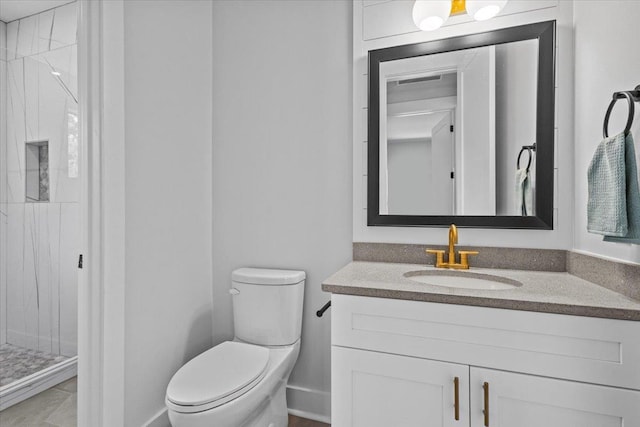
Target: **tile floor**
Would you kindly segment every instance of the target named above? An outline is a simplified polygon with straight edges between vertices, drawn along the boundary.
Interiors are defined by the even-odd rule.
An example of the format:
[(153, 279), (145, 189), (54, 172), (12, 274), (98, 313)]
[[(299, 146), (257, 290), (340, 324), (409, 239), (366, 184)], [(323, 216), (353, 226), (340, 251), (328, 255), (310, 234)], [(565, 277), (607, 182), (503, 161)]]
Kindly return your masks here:
[(0, 387), (9, 384), (18, 379), (23, 378), (67, 359), (65, 356), (54, 355), (34, 350), (19, 347), (9, 344), (2, 344), (0, 347), (0, 366), (3, 366), (0, 370)]
[(289, 419), (288, 421), (289, 427), (330, 427), (330, 425), (328, 424), (311, 420), (297, 417), (289, 414)]
[(77, 423), (77, 383), (75, 377), (71, 379), (0, 412), (0, 427), (76, 427)]
[[(77, 382), (75, 377), (69, 380), (5, 410), (0, 412), (0, 427), (77, 427)], [(329, 427), (331, 425), (289, 415), (289, 427)]]

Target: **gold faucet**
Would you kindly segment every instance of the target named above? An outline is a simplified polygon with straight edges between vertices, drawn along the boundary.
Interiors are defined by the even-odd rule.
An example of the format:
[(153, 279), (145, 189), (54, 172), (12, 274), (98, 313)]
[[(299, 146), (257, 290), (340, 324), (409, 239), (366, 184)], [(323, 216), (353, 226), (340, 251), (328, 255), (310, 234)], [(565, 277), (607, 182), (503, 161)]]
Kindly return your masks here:
[(453, 223), (449, 228), (449, 250), (447, 262), (444, 262), (444, 250), (427, 249), (425, 253), (436, 254), (436, 261), (435, 268), (441, 268), (464, 269), (469, 269), (468, 256), (471, 255), (477, 255), (479, 251), (459, 251), (460, 257), (460, 261), (458, 264), (456, 261), (455, 246), (458, 242), (458, 235), (457, 228)]

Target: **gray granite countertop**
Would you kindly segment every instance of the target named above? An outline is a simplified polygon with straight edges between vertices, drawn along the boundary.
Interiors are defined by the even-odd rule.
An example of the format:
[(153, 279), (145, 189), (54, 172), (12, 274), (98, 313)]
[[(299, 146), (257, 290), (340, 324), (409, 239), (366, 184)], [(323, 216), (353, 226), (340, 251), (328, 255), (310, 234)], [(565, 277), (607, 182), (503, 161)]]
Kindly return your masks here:
[(322, 289), (331, 293), (443, 303), (573, 315), (627, 320), (640, 321), (640, 301), (636, 301), (598, 285), (563, 272), (545, 272), (514, 270), (472, 268), (466, 271), (456, 270), (454, 274), (485, 274), (497, 276), (521, 282), (522, 286), (505, 290), (486, 290), (451, 288), (420, 283), (405, 277), (403, 273), (421, 271), (447, 271), (416, 264), (365, 262), (353, 261), (323, 282)]

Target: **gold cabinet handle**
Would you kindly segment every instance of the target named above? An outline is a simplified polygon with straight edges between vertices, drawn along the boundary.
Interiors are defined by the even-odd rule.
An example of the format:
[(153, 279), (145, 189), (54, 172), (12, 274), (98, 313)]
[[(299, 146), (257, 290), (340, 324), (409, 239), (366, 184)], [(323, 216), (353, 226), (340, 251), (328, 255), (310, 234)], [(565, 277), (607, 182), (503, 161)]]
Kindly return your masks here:
[(484, 415), (484, 425), (485, 427), (489, 427), (489, 384), (488, 382), (484, 382), (483, 386), (484, 394), (484, 409), (483, 411)]
[(460, 418), (459, 417), (459, 378), (455, 376), (454, 381), (454, 418), (457, 422)]

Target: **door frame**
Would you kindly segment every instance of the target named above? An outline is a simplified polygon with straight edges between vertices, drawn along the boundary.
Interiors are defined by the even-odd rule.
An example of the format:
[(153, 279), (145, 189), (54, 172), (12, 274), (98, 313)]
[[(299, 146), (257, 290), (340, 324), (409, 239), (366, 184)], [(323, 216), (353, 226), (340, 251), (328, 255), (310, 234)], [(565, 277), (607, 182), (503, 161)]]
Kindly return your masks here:
[(78, 425), (95, 427), (124, 425), (124, 200), (124, 0), (79, 0), (78, 66), (81, 173), (81, 250), (83, 265), (78, 274)]

